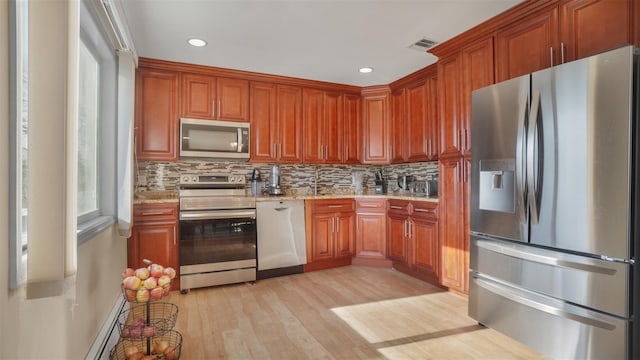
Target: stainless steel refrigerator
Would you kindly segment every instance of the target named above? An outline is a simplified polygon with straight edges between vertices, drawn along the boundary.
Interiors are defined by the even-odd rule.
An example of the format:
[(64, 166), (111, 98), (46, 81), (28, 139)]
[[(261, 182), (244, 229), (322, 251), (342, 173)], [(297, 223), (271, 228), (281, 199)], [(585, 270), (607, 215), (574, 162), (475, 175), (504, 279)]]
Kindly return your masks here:
[(638, 115), (639, 68), (637, 50), (629, 46), (550, 68), (474, 91), (472, 95), (472, 147), (470, 213), (470, 260), (469, 315), (483, 325), (497, 330), (552, 358), (565, 359), (640, 359), (640, 354), (632, 345), (640, 345), (637, 328), (639, 277), (637, 264), (640, 208), (638, 129), (640, 125)]

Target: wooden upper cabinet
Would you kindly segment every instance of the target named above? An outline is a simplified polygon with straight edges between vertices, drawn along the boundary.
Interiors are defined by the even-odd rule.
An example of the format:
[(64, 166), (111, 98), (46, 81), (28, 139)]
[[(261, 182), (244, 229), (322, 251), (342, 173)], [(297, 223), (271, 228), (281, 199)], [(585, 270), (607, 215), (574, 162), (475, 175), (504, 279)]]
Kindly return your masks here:
[(462, 144), (463, 129), (461, 127), (461, 100), (462, 76), (460, 54), (455, 54), (438, 62), (438, 97), (439, 105), (438, 109), (439, 113), (440, 149), (440, 158), (444, 157), (461, 156), (463, 151)]
[(178, 157), (177, 147), (179, 119), (178, 111), (179, 87), (179, 77), (178, 72), (140, 67), (136, 72), (135, 128), (136, 132), (135, 140), (136, 155), (139, 160), (149, 160), (176, 161)]
[(515, 22), (497, 32), (496, 37), (496, 70), (498, 82), (546, 68), (558, 63), (558, 55), (555, 49), (558, 42), (558, 11), (556, 7), (525, 18)]
[(471, 96), (473, 91), (490, 85), (494, 84), (494, 55), (493, 36), (470, 46), (462, 50), (462, 66), (463, 70), (462, 83), (462, 115), (461, 119), (462, 141), (462, 150), (465, 156), (470, 156), (471, 152), (471, 136), (470, 132), (471, 128)]
[(427, 116), (428, 111), (427, 107), (429, 104), (427, 100), (427, 87), (425, 82), (422, 81), (408, 86), (406, 95), (407, 99), (406, 133), (405, 160), (410, 162), (430, 160), (429, 151), (430, 141), (432, 141), (432, 131), (429, 126), (429, 120)]
[[(560, 3), (560, 51), (564, 53), (564, 62), (582, 58), (621, 46), (633, 43), (632, 32), (632, 7), (631, 0), (565, 0)], [(636, 1), (636, 7), (640, 6)], [(635, 9), (637, 13), (640, 9)]]
[(270, 162), (276, 160), (276, 149), (274, 144), (276, 144), (278, 127), (277, 120), (277, 85), (269, 83), (252, 82), (250, 88), (250, 121), (251, 119), (250, 155), (251, 161), (260, 162)]
[(406, 161), (406, 148), (407, 126), (406, 122), (407, 96), (406, 89), (402, 88), (392, 93), (391, 97), (392, 111), (390, 130), (390, 151), (389, 149), (391, 163), (401, 163)]
[(356, 164), (360, 163), (360, 146), (361, 110), (361, 97), (358, 95), (344, 95), (344, 101), (343, 122), (344, 136), (343, 143), (344, 143), (342, 160), (343, 158), (343, 163), (352, 164)]
[(434, 75), (427, 78), (425, 83), (426, 101), (426, 107), (425, 112), (428, 134), (427, 153), (429, 160), (438, 160), (440, 151), (439, 144), (440, 139), (439, 134), (440, 128), (438, 118), (439, 113), (438, 110), (438, 101), (437, 88), (438, 84), (437, 80), (437, 76)]
[(239, 121), (249, 121), (249, 84), (248, 80), (225, 78), (198, 74), (182, 73), (182, 117)]
[(303, 155), (303, 162), (308, 163), (341, 163), (342, 159), (343, 135), (343, 114), (344, 110), (343, 105), (343, 95), (339, 93), (304, 88), (303, 91), (304, 150)]
[(371, 93), (367, 92), (362, 96), (363, 110), (362, 116), (363, 128), (362, 140), (363, 142), (363, 153), (361, 161), (364, 164), (388, 164), (390, 160), (389, 147), (390, 147), (389, 136), (389, 123), (390, 118), (389, 99), (390, 95), (388, 90), (382, 90), (379, 92)]
[(284, 85), (277, 85), (277, 121), (278, 125), (277, 156), (278, 162), (287, 163), (300, 163), (302, 160), (302, 91), (300, 87)]

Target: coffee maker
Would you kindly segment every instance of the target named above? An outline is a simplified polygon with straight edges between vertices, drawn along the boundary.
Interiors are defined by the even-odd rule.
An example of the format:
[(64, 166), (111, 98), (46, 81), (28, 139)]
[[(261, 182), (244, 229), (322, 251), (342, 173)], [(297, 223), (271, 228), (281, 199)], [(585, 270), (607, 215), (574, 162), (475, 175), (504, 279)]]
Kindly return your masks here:
[(270, 176), (269, 177), (268, 194), (271, 195), (282, 195), (282, 191), (280, 187), (280, 171), (279, 164), (278, 166), (277, 164), (272, 167)]

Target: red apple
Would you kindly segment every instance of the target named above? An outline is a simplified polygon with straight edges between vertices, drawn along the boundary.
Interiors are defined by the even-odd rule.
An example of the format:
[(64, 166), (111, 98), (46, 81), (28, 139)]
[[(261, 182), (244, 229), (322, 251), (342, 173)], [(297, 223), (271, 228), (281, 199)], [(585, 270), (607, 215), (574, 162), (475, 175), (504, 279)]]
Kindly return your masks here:
[(157, 278), (158, 278), (163, 275), (164, 268), (162, 265), (156, 264), (152, 264), (149, 266), (150, 274), (151, 276)]
[(169, 342), (166, 340), (155, 340), (154, 342), (153, 351), (154, 353), (159, 354), (163, 354), (169, 345)]
[(165, 295), (165, 296), (169, 294), (171, 287), (170, 285), (165, 285), (167, 286), (163, 287), (163, 295)]
[(136, 326), (141, 327), (145, 325), (145, 319), (141, 317), (135, 318), (131, 325), (132, 326)]
[(155, 277), (150, 277), (145, 280), (144, 281), (143, 285), (146, 289), (150, 290), (158, 286), (157, 281)]
[(151, 337), (156, 335), (157, 334), (157, 330), (155, 326), (145, 326), (142, 330), (142, 336), (147, 337)]
[(126, 289), (130, 289), (135, 290), (139, 289), (142, 283), (142, 281), (136, 276), (129, 276), (123, 280), (123, 284)]
[(137, 290), (131, 289), (126, 289), (125, 287), (125, 297), (127, 301), (135, 301), (136, 299)]
[(176, 275), (176, 270), (171, 267), (166, 267), (163, 272), (165, 276), (166, 275), (169, 276), (170, 279), (174, 279)]
[(135, 270), (135, 276), (142, 280), (147, 280), (145, 279), (149, 278), (150, 274), (149, 270), (146, 268), (139, 268)]
[(131, 268), (126, 268), (122, 273), (122, 277), (123, 279), (127, 277), (132, 276), (135, 274), (135, 270)]
[(157, 285), (163, 287), (171, 282), (171, 278), (170, 277), (166, 275), (162, 275), (157, 281)]
[(159, 287), (153, 288), (155, 289), (150, 290), (150, 298), (156, 300), (162, 298), (163, 294), (163, 288), (158, 286)]
[(139, 302), (148, 302), (150, 294), (149, 295), (149, 290), (145, 288), (140, 288), (136, 294), (136, 300)]

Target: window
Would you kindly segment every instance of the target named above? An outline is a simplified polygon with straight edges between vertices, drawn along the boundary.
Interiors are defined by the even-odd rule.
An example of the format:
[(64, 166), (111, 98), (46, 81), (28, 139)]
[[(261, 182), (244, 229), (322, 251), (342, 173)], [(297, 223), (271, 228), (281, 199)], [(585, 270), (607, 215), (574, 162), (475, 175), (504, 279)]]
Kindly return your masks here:
[(9, 287), (18, 289), (26, 280), (26, 269), (28, 238), (27, 234), (28, 214), (28, 194), (27, 190), (28, 180), (28, 83), (29, 79), (28, 64), (28, 0), (10, 1), (10, 74), (14, 75), (10, 82), (10, 204), (10, 225)]

